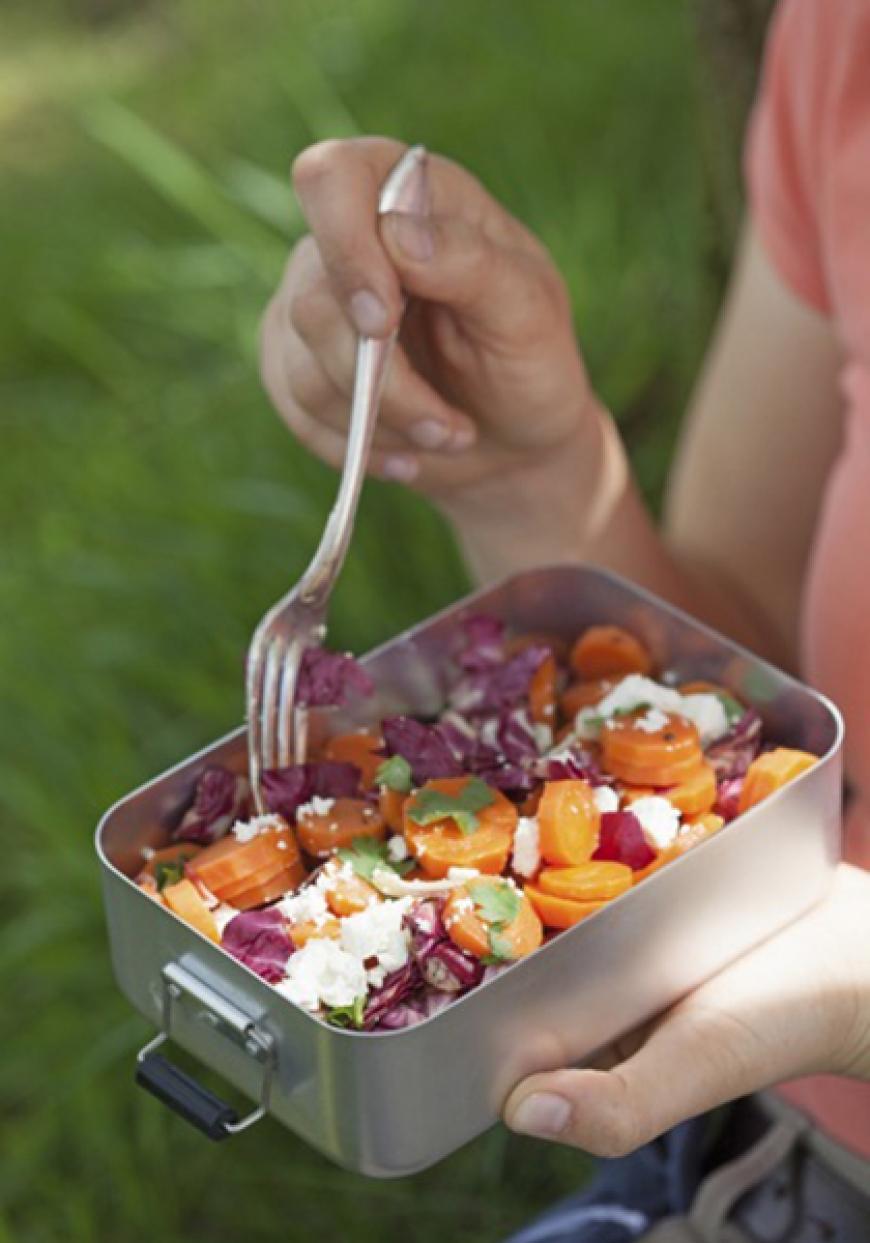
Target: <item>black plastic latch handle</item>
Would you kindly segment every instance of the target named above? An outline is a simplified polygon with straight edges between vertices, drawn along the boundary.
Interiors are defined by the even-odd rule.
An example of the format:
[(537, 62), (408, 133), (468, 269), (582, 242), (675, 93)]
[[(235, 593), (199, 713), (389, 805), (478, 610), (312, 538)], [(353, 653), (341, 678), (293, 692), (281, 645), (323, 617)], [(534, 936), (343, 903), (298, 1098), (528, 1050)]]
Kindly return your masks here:
[(160, 1054), (150, 1053), (136, 1064), (135, 1081), (213, 1141), (224, 1140), (232, 1133), (230, 1129), (238, 1120), (237, 1111), (180, 1068)]

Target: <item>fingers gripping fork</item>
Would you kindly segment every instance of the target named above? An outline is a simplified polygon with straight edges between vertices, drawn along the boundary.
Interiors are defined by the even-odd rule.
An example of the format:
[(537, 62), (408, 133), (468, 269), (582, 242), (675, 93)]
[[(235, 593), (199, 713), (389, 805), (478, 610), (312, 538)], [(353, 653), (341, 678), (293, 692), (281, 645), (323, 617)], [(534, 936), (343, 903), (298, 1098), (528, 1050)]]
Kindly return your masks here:
[[(307, 722), (305, 707), (295, 705), (295, 691), (303, 654), (307, 648), (320, 645), (325, 637), (329, 599), (347, 553), (374, 430), (380, 397), (392, 349), (398, 332), (385, 339), (361, 338), (358, 342), (347, 447), (338, 493), (315, 555), (298, 584), (266, 613), (255, 631), (248, 653), (246, 683), (249, 765), (254, 800), (259, 815), (266, 810), (262, 792), (262, 774), (269, 769), (305, 761)], [(420, 146), (409, 149), (387, 177), (378, 204), (379, 215), (394, 210), (423, 214), (429, 210), (425, 150)]]

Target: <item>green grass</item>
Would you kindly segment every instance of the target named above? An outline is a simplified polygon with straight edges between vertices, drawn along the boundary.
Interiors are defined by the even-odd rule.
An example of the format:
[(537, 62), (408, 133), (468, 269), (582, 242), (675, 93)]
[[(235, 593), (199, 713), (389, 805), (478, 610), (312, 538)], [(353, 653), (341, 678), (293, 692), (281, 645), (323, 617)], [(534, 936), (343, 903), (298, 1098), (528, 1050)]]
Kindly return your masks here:
[[(0, 1180), (0, 1243), (116, 1243), (334, 1238), (488, 1243), (584, 1176), (578, 1156), (494, 1131), (428, 1173), (390, 1185), (343, 1174), (272, 1122), (221, 1148), (211, 1147), (132, 1085), (132, 1054), (149, 1029), (117, 994), (109, 970), (91, 834), (98, 813), (117, 796), (235, 724), (241, 717), (241, 665), (252, 623), (307, 562), (333, 492), (334, 478), (297, 449), (268, 409), (256, 376), (256, 322), (300, 221), (286, 184), (290, 157), (312, 139), (338, 133), (384, 131), (443, 150), (467, 164), (547, 241), (569, 280), (592, 377), (622, 418), (647, 493), (655, 499), (716, 295), (702, 274), (706, 242), (694, 108), (694, 52), (688, 5), (668, 0), (529, 5), (522, 0), (223, 3), (195, 0), (123, 5), (121, 17), (85, 23), (113, 6), (83, 1), (6, 13), (0, 59), (0, 396), (0, 804), (5, 844), (0, 941), (0, 1107), (5, 1121)], [(332, 616), (334, 640), (361, 650), (457, 597), (465, 575), (441, 522), (415, 497), (370, 484)]]

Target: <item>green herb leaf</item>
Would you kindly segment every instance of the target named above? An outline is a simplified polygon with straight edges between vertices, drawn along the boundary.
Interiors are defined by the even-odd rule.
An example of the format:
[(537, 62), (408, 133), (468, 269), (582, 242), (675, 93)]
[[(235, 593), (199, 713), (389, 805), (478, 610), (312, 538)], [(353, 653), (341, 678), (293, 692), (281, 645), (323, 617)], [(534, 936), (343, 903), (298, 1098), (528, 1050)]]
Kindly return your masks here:
[(366, 1000), (364, 995), (359, 995), (350, 1006), (334, 1007), (327, 1011), (326, 1016), (327, 1022), (336, 1027), (360, 1029), (363, 1025)]
[(167, 886), (173, 885), (181, 881), (184, 875), (185, 855), (180, 855), (172, 859), (158, 861), (153, 870), (158, 892), (162, 892)]
[(724, 708), (729, 729), (733, 728), (736, 723), (742, 718), (746, 711), (742, 704), (732, 696), (726, 692), (717, 693), (717, 697)]
[(515, 955), (513, 946), (507, 937), (495, 929), (490, 929), (489, 936), (489, 942), (491, 953), (491, 957), (495, 963), (499, 963), (507, 961), (512, 961)]
[(467, 889), (481, 918), (493, 929), (501, 931), (516, 918), (520, 911), (521, 899), (517, 890), (507, 881), (489, 881), (478, 880), (468, 883)]
[(412, 771), (409, 762), (402, 756), (397, 754), (384, 761), (379, 767), (375, 775), (375, 782), (399, 793), (410, 793), (412, 786)]
[(338, 849), (337, 854), (341, 860), (350, 864), (358, 876), (370, 882), (376, 869), (387, 869), (403, 876), (414, 867), (414, 860), (406, 860), (396, 863), (390, 860), (386, 844), (367, 837), (356, 837), (350, 847)]
[(422, 788), (414, 798), (407, 814), (419, 825), (426, 825), (450, 817), (464, 834), (472, 834), (477, 828), (479, 823), (477, 813), (495, 802), (495, 793), (479, 778), (472, 776), (457, 796), (450, 795), (431, 788)]

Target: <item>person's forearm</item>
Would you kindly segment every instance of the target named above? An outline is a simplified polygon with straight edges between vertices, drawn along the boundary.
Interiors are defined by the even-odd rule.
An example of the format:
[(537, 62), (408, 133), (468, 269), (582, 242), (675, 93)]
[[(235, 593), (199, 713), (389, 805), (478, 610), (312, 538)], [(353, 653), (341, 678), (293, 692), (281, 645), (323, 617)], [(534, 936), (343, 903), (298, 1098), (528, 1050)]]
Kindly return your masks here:
[(704, 565), (686, 565), (675, 556), (656, 527), (640, 495), (610, 416), (602, 410), (598, 420), (588, 419), (575, 441), (561, 448), (552, 458), (523, 473), (494, 479), (475, 489), (473, 497), (444, 499), (441, 507), (453, 526), (467, 563), (477, 583), (487, 583), (524, 569), (563, 562), (580, 561), (608, 568), (652, 591), (774, 660), (786, 660), (780, 644), (751, 603)]

